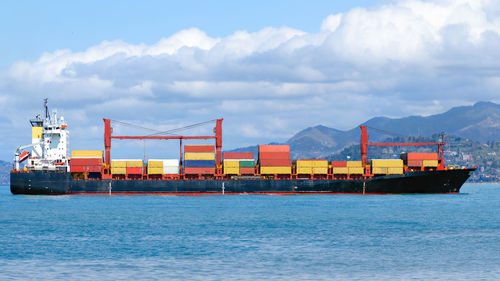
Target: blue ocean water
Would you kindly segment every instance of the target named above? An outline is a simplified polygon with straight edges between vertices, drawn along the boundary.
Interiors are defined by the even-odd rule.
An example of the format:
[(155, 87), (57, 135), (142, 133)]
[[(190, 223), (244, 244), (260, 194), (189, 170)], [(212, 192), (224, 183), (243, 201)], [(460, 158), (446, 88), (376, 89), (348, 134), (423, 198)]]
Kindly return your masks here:
[(0, 280), (22, 279), (109, 280), (131, 279), (142, 280), (269, 280), (318, 280), (375, 279), (500, 280), (500, 184), (465, 184), (461, 194), (433, 195), (316, 195), (292, 196), (252, 195), (198, 196), (12, 196), (7, 186), (0, 186)]

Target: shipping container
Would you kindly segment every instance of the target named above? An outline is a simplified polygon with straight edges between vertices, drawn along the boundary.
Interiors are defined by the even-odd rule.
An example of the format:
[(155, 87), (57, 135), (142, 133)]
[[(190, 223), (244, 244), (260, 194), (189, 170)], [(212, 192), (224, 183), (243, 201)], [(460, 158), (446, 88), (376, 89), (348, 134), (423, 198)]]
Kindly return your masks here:
[(388, 167), (387, 170), (387, 174), (399, 174), (397, 175), (403, 174), (403, 168), (401, 167)]
[(147, 172), (150, 175), (159, 175), (164, 174), (164, 168), (162, 167), (163, 168), (155, 167), (148, 167)]
[(238, 175), (240, 171), (239, 167), (224, 167), (223, 172), (225, 173), (223, 174)]
[(399, 167), (403, 167), (403, 160), (399, 159), (372, 159), (371, 162), (371, 166), (374, 168), (379, 167), (386, 168), (390, 167), (394, 167), (398, 168)]
[(149, 159), (147, 163), (148, 169), (151, 168), (163, 168), (164, 164), (165, 163), (161, 160), (153, 160)]
[(102, 166), (103, 162), (102, 158), (71, 158), (70, 161), (71, 165), (82, 166)]
[(373, 167), (372, 170), (372, 174), (387, 174), (387, 168), (385, 167)]
[(422, 160), (423, 167), (438, 167), (438, 160)]
[(72, 153), (72, 158), (75, 157), (81, 158), (82, 157), (99, 158), (103, 158), (103, 151), (99, 150), (73, 150)]
[(192, 153), (184, 153), (184, 160), (215, 160), (215, 153), (206, 152), (202, 152), (198, 153), (190, 152)]
[(348, 168), (346, 167), (333, 167), (332, 169), (332, 173), (335, 174), (348, 174)]
[(179, 168), (180, 170), (179, 166), (164, 166), (163, 169), (163, 174), (179, 174)]
[(143, 172), (143, 168), (141, 167), (128, 167), (126, 168), (127, 174), (142, 174)]
[(346, 166), (349, 167), (362, 167), (362, 161), (346, 161)]
[(274, 167), (287, 166), (291, 166), (291, 160), (289, 159), (260, 159), (260, 166), (265, 167), (263, 166), (270, 167)]
[(112, 160), (111, 163), (111, 168), (126, 168), (127, 166), (127, 161), (125, 160)]
[(347, 167), (347, 161), (332, 161), (331, 160), (330, 165), (333, 167)]
[(242, 175), (251, 175), (255, 174), (255, 168), (251, 167), (253, 168), (244, 167), (240, 167), (239, 169), (239, 173)]
[(224, 160), (229, 159), (252, 159), (253, 161), (254, 157), (253, 152), (224, 152), (223, 154), (223, 158)]
[(97, 166), (81, 165), (71, 165), (70, 170), (72, 172), (89, 172), (93, 173), (96, 172), (101, 172), (102, 168), (102, 166), (101, 165)]
[(139, 159), (131, 159), (126, 161), (127, 168), (142, 168), (144, 165), (143, 160)]
[(175, 167), (180, 165), (180, 163), (179, 159), (162, 159), (163, 161), (164, 166), (170, 166)]
[(290, 153), (288, 152), (260, 152), (259, 155), (259, 160), (266, 159), (290, 159)]
[(306, 168), (309, 167), (318, 167), (323, 168), (328, 167), (328, 161), (323, 159), (298, 159), (300, 160), (296, 160), (295, 163), (297, 168), (302, 167)]
[(214, 160), (187, 160), (185, 161), (184, 162), (184, 166), (187, 167), (195, 167), (193, 168), (201, 167), (199, 168), (206, 167), (215, 167), (215, 163), (216, 164)]
[(127, 171), (126, 169), (128, 168), (124, 167), (111, 167), (111, 173), (117, 175), (125, 175)]
[(312, 173), (317, 175), (324, 174), (324, 175), (328, 174), (328, 168), (326, 167), (313, 167), (312, 169)]
[(215, 167), (185, 167), (184, 170), (184, 174), (208, 174), (212, 175), (215, 174)]
[(297, 167), (296, 170), (296, 174), (312, 174), (313, 172), (313, 168), (311, 167)]
[(412, 152), (414, 153), (404, 153), (400, 154), (400, 158), (403, 160), (407, 161), (412, 160), (438, 160), (439, 156), (438, 153), (418, 153)]
[(239, 161), (239, 164), (240, 168), (253, 168), (255, 165), (255, 163), (252, 159), (251, 161), (247, 160), (243, 160)]
[(364, 168), (362, 167), (348, 167), (348, 173), (351, 174), (364, 174)]
[(261, 166), (260, 169), (261, 174), (291, 174), (291, 168), (290, 166), (284, 167), (265, 167)]
[(259, 153), (266, 152), (290, 152), (290, 146), (288, 145), (259, 145)]
[(409, 167), (422, 167), (423, 161), (424, 160), (408, 160), (407, 165)]
[(240, 166), (240, 161), (234, 161), (228, 160), (224, 160), (223, 163), (224, 168), (239, 168)]
[(211, 145), (184, 145), (184, 152), (215, 152), (215, 146)]

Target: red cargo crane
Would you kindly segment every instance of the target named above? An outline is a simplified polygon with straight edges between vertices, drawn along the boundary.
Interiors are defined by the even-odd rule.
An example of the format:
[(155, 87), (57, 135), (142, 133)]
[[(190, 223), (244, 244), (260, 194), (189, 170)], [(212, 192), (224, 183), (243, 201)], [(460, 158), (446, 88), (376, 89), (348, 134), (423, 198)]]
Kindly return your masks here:
[[(123, 140), (127, 139), (144, 140), (148, 139), (161, 140), (178, 139), (180, 143), (180, 159), (182, 159), (182, 140), (203, 139), (215, 139), (216, 153), (216, 162), (217, 166), (221, 166), (222, 156), (222, 124), (223, 118), (214, 120), (216, 121), (216, 125), (214, 129), (214, 136), (163, 136), (159, 135), (139, 136), (112, 136), (111, 123), (110, 125), (111, 120), (104, 118), (105, 132), (104, 131), (105, 157), (105, 162), (108, 168), (110, 164), (111, 139), (118, 139)], [(158, 134), (162, 134), (161, 132)]]
[(416, 143), (368, 143), (369, 137), (367, 130), (367, 126), (363, 125), (360, 125), (361, 131), (361, 154), (362, 164), (365, 169), (365, 174), (369, 174), (369, 173), (366, 167), (367, 161), (368, 146), (428, 146), (435, 145), (438, 147), (439, 161), (439, 165), (438, 169), (444, 169), (444, 160), (443, 162), (444, 154), (444, 145), (445, 147), (444, 134), (442, 137), (440, 142)]

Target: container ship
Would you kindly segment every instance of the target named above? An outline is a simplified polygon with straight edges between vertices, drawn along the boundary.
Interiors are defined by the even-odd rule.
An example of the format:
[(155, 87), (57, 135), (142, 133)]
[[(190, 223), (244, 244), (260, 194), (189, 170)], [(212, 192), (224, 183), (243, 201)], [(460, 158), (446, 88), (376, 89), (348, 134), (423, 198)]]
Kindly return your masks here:
[[(112, 134), (111, 119), (104, 119), (104, 150), (73, 150), (69, 156), (69, 130), (64, 118), (58, 116), (56, 111), (50, 113), (45, 99), (45, 114), (30, 120), (32, 128), (32, 143), (24, 146), (19, 146), (15, 154), (14, 165), (10, 175), (10, 186), (12, 194), (57, 195), (209, 195), (236, 194), (386, 194), (419, 193), (459, 193), (463, 184), (477, 167), (444, 166), (444, 138), (435, 143), (370, 143), (366, 126), (361, 125), (361, 161), (329, 161), (325, 159), (291, 159), (289, 145), (259, 145), (257, 155), (251, 152), (222, 152), (222, 119), (215, 120), (214, 136), (176, 136), (161, 134), (142, 136), (118, 136)], [(111, 140), (132, 140), (170, 139), (179, 140), (179, 159), (111, 159)], [(436, 153), (402, 153), (399, 159), (367, 159), (369, 146), (436, 146)], [(208, 145), (182, 145), (189, 140), (205, 140), (213, 143)]]

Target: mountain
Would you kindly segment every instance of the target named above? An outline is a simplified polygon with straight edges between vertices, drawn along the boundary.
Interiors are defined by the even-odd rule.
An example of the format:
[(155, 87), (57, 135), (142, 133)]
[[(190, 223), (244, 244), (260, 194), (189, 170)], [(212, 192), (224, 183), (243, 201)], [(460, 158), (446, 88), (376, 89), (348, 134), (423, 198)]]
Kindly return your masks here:
[(12, 168), (12, 164), (8, 162), (2, 161), (0, 159), (0, 185), (8, 185), (10, 180), (9, 178), (10, 176), (10, 171)]
[[(436, 133), (443, 132), (479, 142), (484, 144), (489, 141), (495, 141), (500, 139), (500, 105), (489, 102), (479, 102), (471, 106), (467, 106), (455, 107), (444, 113), (425, 117), (419, 116), (413, 116), (395, 119), (384, 117), (380, 117), (372, 118), (363, 124), (369, 127), (374, 128), (388, 132), (393, 132), (400, 135), (420, 137), (429, 137)], [(359, 126), (347, 131), (343, 131), (320, 125), (302, 130), (287, 141), (291, 148), (292, 158), (313, 158), (326, 157), (339, 151), (347, 146), (360, 142), (360, 131)], [(369, 129), (370, 141), (374, 142), (386, 139), (388, 135)]]

